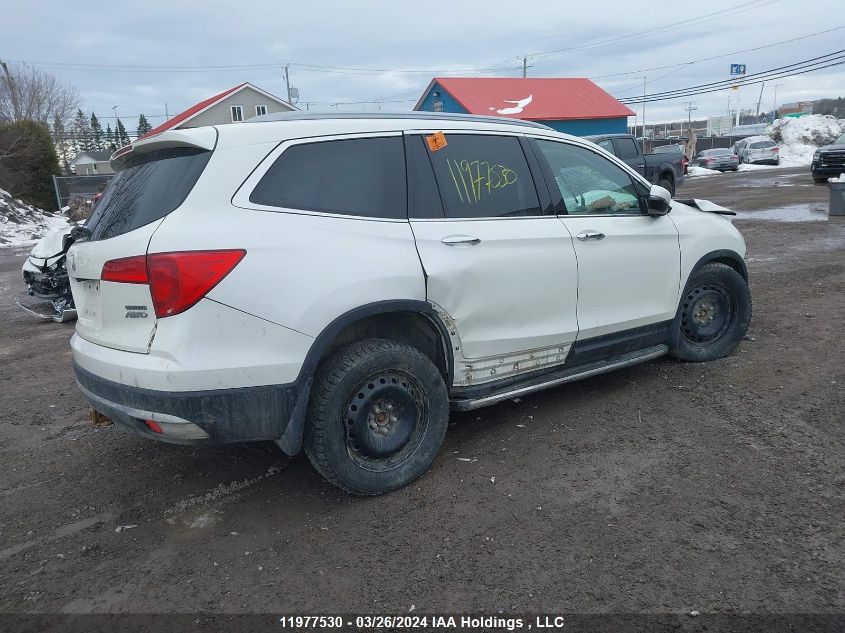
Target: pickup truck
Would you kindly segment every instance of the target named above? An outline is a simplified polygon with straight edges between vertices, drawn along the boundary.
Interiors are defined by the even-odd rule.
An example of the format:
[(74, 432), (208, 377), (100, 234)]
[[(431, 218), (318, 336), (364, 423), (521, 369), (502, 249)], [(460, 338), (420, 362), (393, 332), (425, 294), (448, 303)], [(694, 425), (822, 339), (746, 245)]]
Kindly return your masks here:
[(641, 147), (633, 135), (625, 134), (608, 134), (606, 135), (594, 135), (584, 137), (616, 156), (645, 177), (651, 182), (665, 188), (674, 196), (677, 188), (682, 185), (684, 178), (684, 154), (677, 153), (643, 154)]

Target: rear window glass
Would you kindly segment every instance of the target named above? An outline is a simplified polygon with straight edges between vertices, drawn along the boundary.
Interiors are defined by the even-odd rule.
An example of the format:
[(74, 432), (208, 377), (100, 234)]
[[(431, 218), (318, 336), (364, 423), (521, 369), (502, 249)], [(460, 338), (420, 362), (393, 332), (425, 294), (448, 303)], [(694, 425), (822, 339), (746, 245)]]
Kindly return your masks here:
[(446, 211), (449, 218), (482, 218), (542, 215), (537, 194), (527, 160), (518, 139), (509, 136), (446, 134), (447, 145), (434, 151), (428, 150)]
[(731, 150), (727, 149), (710, 149), (712, 150), (707, 150), (701, 153), (702, 156), (713, 156), (728, 155), (732, 154)]
[(262, 205), (365, 217), (407, 219), (407, 202), (404, 148), (402, 137), (392, 137), (349, 139), (295, 145), (285, 150), (262, 178), (249, 197), (250, 202)]
[(211, 151), (197, 148), (169, 148), (150, 152), (128, 159), (124, 168), (115, 175), (103, 193), (86, 225), (91, 231), (90, 240), (107, 239), (136, 229), (164, 217), (182, 204), (202, 173), (211, 155)]
[(756, 142), (749, 145), (750, 149), (758, 149), (774, 147), (777, 145), (774, 141), (762, 141), (760, 142)]

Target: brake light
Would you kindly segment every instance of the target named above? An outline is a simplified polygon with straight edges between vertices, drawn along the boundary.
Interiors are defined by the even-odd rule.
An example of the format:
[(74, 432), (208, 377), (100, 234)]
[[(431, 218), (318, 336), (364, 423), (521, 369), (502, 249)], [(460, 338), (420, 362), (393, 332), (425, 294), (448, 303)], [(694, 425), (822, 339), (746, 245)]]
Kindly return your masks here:
[(191, 251), (160, 253), (110, 260), (104, 264), (100, 280), (116, 282), (148, 284), (157, 318), (175, 315), (188, 310), (216, 286), (245, 257), (246, 251), (240, 250)]
[(732, 159), (736, 159), (738, 158), (737, 155), (732, 154), (730, 157)]
[(159, 434), (163, 434), (163, 430), (160, 425), (156, 422), (152, 420), (144, 420), (144, 424), (153, 432)]
[(779, 147), (776, 146), (772, 148), (772, 151), (775, 152), (779, 152)]
[(108, 261), (104, 264), (101, 275), (101, 280), (122, 283), (147, 284), (148, 280), (146, 256), (142, 255), (140, 256), (128, 257)]

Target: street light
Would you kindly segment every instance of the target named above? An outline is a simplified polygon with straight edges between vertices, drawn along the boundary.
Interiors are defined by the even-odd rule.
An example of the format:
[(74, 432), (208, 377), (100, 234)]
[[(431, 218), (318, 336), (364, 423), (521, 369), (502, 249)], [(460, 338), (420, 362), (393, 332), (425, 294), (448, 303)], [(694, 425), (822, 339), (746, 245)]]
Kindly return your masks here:
[(697, 110), (698, 108), (699, 107), (693, 105), (690, 101), (688, 105), (685, 109), (688, 113), (688, 134), (690, 133), (691, 127), (691, 112)]

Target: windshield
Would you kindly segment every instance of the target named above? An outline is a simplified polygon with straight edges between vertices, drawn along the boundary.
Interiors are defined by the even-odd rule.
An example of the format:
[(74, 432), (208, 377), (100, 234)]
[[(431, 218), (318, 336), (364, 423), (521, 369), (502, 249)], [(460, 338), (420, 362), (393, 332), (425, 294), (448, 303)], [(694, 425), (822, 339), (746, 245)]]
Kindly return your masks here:
[(845, 134), (843, 134), (833, 143), (836, 144), (845, 144)]
[(105, 239), (129, 232), (165, 216), (182, 204), (203, 171), (211, 155), (210, 151), (197, 148), (172, 148), (152, 151), (130, 158), (123, 169), (116, 174), (107, 187), (85, 226), (91, 230), (90, 240)]

